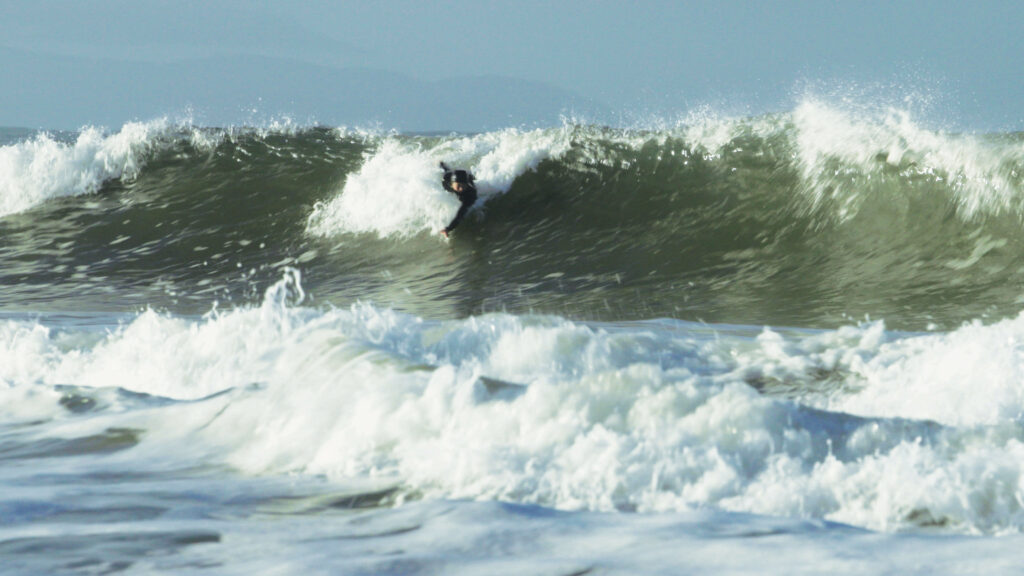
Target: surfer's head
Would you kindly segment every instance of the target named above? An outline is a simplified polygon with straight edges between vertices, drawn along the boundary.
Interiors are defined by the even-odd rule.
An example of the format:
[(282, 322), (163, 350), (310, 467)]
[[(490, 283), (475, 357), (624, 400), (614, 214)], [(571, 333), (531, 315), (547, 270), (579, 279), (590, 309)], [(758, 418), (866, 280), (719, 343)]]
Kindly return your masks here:
[(465, 170), (450, 170), (445, 172), (443, 179), (444, 186), (457, 192), (461, 192), (465, 188), (472, 182), (472, 176)]

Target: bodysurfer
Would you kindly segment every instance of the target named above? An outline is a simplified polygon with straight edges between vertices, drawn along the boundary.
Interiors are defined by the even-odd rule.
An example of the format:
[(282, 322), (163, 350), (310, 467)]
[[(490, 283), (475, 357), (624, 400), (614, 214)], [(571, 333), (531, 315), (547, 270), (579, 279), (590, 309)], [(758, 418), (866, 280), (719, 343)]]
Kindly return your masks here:
[(461, 221), (477, 199), (477, 191), (472, 174), (465, 170), (452, 170), (442, 161), (439, 166), (445, 171), (441, 182), (444, 188), (457, 196), (461, 204), (459, 209), (453, 220), (440, 232), (446, 239), (451, 232)]

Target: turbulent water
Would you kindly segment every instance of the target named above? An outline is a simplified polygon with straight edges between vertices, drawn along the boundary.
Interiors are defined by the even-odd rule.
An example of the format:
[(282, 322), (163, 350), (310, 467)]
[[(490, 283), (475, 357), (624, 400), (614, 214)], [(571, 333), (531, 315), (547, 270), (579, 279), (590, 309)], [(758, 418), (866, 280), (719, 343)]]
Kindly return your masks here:
[[(788, 113), (742, 119), (695, 115), (677, 123), (626, 129), (577, 123), (476, 134), (400, 134), (290, 125), (221, 129), (158, 121), (61, 134), (0, 130), (0, 572), (345, 573), (758, 573), (994, 572), (1019, 564), (1024, 517), (1024, 258), (1024, 134), (952, 134), (924, 128), (899, 110), (865, 115), (808, 99)], [(474, 172), (481, 198), (449, 241), (438, 235), (459, 206), (440, 184), (439, 160)]]

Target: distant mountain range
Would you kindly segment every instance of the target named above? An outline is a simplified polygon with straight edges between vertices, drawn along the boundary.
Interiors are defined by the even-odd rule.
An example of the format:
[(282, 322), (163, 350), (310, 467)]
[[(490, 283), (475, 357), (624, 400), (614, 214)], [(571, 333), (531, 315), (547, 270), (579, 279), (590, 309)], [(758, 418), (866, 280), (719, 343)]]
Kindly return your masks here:
[(327, 67), (298, 61), (254, 56), (224, 56), (165, 63), (156, 63), (48, 55), (0, 47), (0, 68), (6, 76), (9, 89), (0, 90), (0, 125), (55, 129), (75, 129), (87, 124), (117, 128), (126, 121), (192, 115), (198, 124), (213, 125), (258, 123), (287, 116), (301, 123), (316, 122), (329, 125), (370, 126), (407, 131), (480, 131), (512, 126), (556, 123), (561, 115), (579, 114), (599, 118), (608, 111), (607, 106), (552, 85), (499, 76), (481, 76), (424, 80), (383, 70)]

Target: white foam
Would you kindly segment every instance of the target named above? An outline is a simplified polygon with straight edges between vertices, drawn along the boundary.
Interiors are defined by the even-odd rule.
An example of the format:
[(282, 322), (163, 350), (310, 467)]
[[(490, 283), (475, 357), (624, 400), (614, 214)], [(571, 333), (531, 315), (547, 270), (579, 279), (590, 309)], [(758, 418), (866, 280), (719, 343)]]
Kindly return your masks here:
[[(888, 334), (880, 323), (819, 333), (765, 331), (756, 338), (727, 331), (717, 334), (685, 325), (641, 324), (626, 326), (586, 325), (561, 319), (499, 315), (437, 323), (366, 305), (320, 310), (289, 305), (303, 296), (295, 274), (270, 290), (263, 305), (189, 319), (148, 312), (110, 334), (55, 332), (33, 322), (6, 324), (0, 346), (0, 371), (8, 395), (57, 384), (120, 388), (178, 399), (199, 399), (230, 388), (245, 393), (149, 411), (129, 423), (147, 429), (138, 451), (159, 449), (162, 458), (196, 458), (196, 451), (254, 474), (304, 473), (344, 480), (386, 479), (424, 497), (514, 501), (574, 510), (665, 512), (705, 507), (799, 518), (823, 518), (886, 531), (924, 525), (964, 533), (1020, 532), (1024, 527), (1024, 434), (1020, 430), (1023, 319), (969, 326), (951, 333), (909, 337)], [(749, 383), (794, 382), (793, 389), (811, 390), (822, 379), (839, 378), (837, 386), (801, 397), (800, 403), (759, 393)], [(27, 403), (38, 413), (52, 397), (44, 394)]]
[(0, 216), (21, 212), (52, 198), (95, 193), (107, 179), (131, 178), (138, 174), (145, 153), (153, 143), (155, 137), (166, 132), (169, 128), (166, 119), (144, 123), (127, 123), (114, 135), (92, 127), (82, 129), (74, 143), (63, 143), (46, 134), (41, 134), (32, 139), (0, 148)]
[[(1016, 435), (941, 428), (925, 423), (852, 420), (841, 413), (809, 412), (786, 401), (763, 397), (743, 382), (748, 374), (742, 363), (727, 362), (730, 347), (739, 355), (784, 358), (772, 336), (751, 342), (727, 344), (644, 332), (610, 333), (565, 321), (524, 322), (513, 317), (498, 316), (433, 327), (412, 318), (362, 307), (310, 326), (304, 337), (327, 347), (280, 356), (266, 396), (231, 406), (209, 432), (221, 440), (242, 429), (229, 460), (252, 472), (301, 471), (340, 479), (352, 477), (395, 478), (428, 497), (512, 500), (570, 509), (668, 511), (704, 506), (782, 516), (826, 518), (887, 531), (933, 521), (963, 532), (1020, 530), (1021, 505), (1014, 498), (1023, 460), (994, 458), (999, 452), (1014, 454), (1024, 449)], [(790, 356), (782, 374), (859, 364), (886, 347), (879, 325), (828, 334), (782, 348), (804, 349), (805, 361)], [(506, 397), (484, 390), (481, 374), (525, 385)], [(330, 336), (344, 324), (348, 337)]]
[(401, 143), (396, 139), (389, 138), (369, 157), (359, 172), (349, 175), (340, 195), (329, 202), (317, 204), (309, 219), (308, 230), (314, 235), (328, 236), (344, 232), (358, 233), (375, 232), (382, 237), (411, 235), (423, 229), (438, 230), (446, 214), (453, 214), (459, 203), (440, 188), (437, 161), (428, 153)]
[[(119, 179), (130, 180), (136, 178), (144, 166), (147, 157), (154, 149), (172, 142), (186, 141), (199, 150), (209, 152), (225, 142), (247, 137), (264, 139), (271, 135), (295, 136), (311, 126), (298, 123), (288, 118), (270, 120), (256, 127), (202, 128), (191, 123), (191, 119), (185, 118), (173, 122), (165, 118), (151, 121), (126, 123), (119, 131), (112, 133), (96, 127), (84, 127), (70, 143), (43, 132), (31, 139), (0, 147), (0, 217), (24, 211), (54, 198), (96, 193), (106, 181)], [(335, 133), (340, 138), (360, 138), (371, 140), (377, 137), (368, 131), (338, 129)]]
[(935, 334), (900, 340), (881, 347), (878, 354), (869, 361), (860, 363), (854, 367), (858, 376), (863, 379), (863, 389), (855, 395), (836, 398), (833, 404), (835, 408), (863, 415), (923, 419), (931, 420), (954, 426), (990, 426), (1024, 419), (1024, 339), (1024, 315), (988, 326), (975, 322), (948, 334)]
[(713, 160), (733, 150), (738, 138), (753, 137), (770, 145), (787, 141), (790, 150), (774, 149), (781, 161), (794, 160), (802, 184), (801, 189), (814, 206), (827, 205), (840, 220), (853, 217), (876, 188), (874, 184), (897, 171), (904, 184), (897, 188), (906, 192), (908, 183), (930, 181), (949, 189), (949, 199), (964, 218), (1001, 213), (1024, 214), (1024, 145), (1016, 140), (965, 133), (951, 133), (926, 127), (910, 108), (915, 98), (906, 98), (898, 105), (883, 105), (871, 96), (838, 96), (822, 97), (808, 94), (799, 98), (795, 107), (787, 113), (746, 117), (721, 113), (710, 107), (699, 107), (673, 120), (661, 119), (648, 120), (625, 134), (646, 135), (640, 143), (675, 136), (681, 137), (691, 150)]
[(997, 213), (1009, 211), (1021, 214), (1024, 202), (1020, 187), (1021, 179), (1015, 172), (1024, 161), (1024, 145), (993, 142), (971, 134), (951, 134), (924, 128), (913, 119), (910, 112), (890, 107), (877, 114), (848, 111), (813, 98), (805, 98), (793, 111), (792, 118), (796, 131), (796, 153), (807, 188), (817, 203), (835, 199), (845, 206), (840, 215), (851, 216), (869, 189), (870, 180), (893, 168), (908, 176), (927, 176), (951, 186), (954, 194), (953, 201), (962, 209), (965, 216), (974, 216), (980, 212)]
[(391, 136), (383, 140), (377, 149), (369, 153), (361, 169), (347, 178), (339, 195), (332, 200), (317, 205), (309, 219), (307, 229), (312, 235), (329, 236), (344, 233), (374, 233), (381, 237), (408, 237), (424, 231), (437, 232), (453, 217), (458, 207), (458, 200), (441, 187), (438, 161), (445, 161), (454, 167), (467, 169), (474, 173), (480, 197), (476, 210), (491, 196), (507, 192), (516, 177), (535, 168), (543, 159), (559, 157), (569, 146), (568, 129), (523, 131), (510, 129), (472, 136), (446, 138), (434, 144)]
[(758, 347), (738, 356), (739, 366), (735, 373), (751, 381), (804, 382), (818, 374), (842, 378), (842, 386), (824, 390), (822, 394), (804, 393), (801, 402), (833, 411), (867, 417), (896, 418), (935, 422), (952, 427), (966, 428), (999, 426), (1020, 421), (1024, 414), (1024, 335), (1024, 314), (989, 325), (976, 321), (951, 332), (893, 338), (886, 335), (883, 322), (876, 322), (856, 328), (850, 327), (797, 340), (788, 339), (767, 329), (758, 339)]

